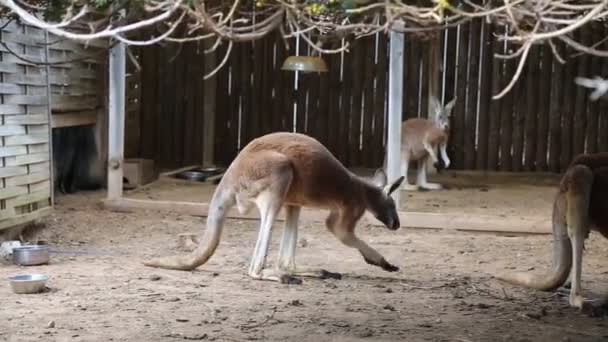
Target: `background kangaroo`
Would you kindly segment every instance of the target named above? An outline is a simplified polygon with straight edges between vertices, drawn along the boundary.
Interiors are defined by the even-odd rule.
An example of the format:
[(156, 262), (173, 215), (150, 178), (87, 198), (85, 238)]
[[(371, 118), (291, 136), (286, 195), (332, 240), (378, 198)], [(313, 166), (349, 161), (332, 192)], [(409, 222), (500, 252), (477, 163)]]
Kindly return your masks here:
[[(438, 98), (432, 97), (429, 119), (419, 118), (408, 119), (402, 123), (401, 152), (401, 173), (405, 178), (403, 189), (410, 191), (421, 189), (442, 189), (441, 185), (427, 182), (426, 166), (429, 156), (436, 165), (439, 161), (437, 154), (438, 147), (446, 169), (450, 164), (450, 160), (447, 155), (447, 146), (450, 126), (449, 123), (451, 113), (455, 104), (456, 98), (451, 101), (444, 107), (439, 103)], [(411, 185), (407, 179), (408, 175), (408, 170), (410, 162), (417, 162), (417, 179), (415, 185)], [(386, 157), (383, 165), (386, 170)]]
[[(397, 230), (400, 225), (397, 209), (390, 194), (399, 187), (404, 176), (387, 185), (386, 175), (379, 169), (374, 176), (374, 182), (356, 176), (347, 169), (317, 140), (302, 134), (281, 132), (266, 135), (253, 140), (242, 150), (228, 168), (215, 191), (209, 205), (206, 231), (197, 249), (189, 255), (158, 258), (143, 263), (148, 266), (172, 269), (191, 270), (205, 263), (213, 254), (219, 243), (223, 224), (229, 209), (235, 205), (242, 214), (248, 212), (254, 204), (258, 207), (261, 219), (259, 233), (248, 272), (251, 277), (285, 283), (301, 283), (294, 275), (324, 277), (335, 275), (320, 269), (306, 269), (296, 268), (295, 257), (299, 213), (302, 206), (328, 209), (330, 213), (326, 220), (327, 228), (345, 245), (358, 249), (366, 262), (390, 272), (398, 271), (399, 268), (387, 262), (384, 257), (357, 237), (354, 232), (356, 224), (367, 209), (390, 230)], [(273, 223), (282, 206), (285, 206), (286, 220), (279, 250), (279, 258), (275, 269), (264, 269)]]
[(557, 195), (554, 201), (552, 222), (553, 226), (553, 264), (551, 272), (545, 275), (535, 275), (527, 273), (520, 273), (497, 275), (498, 279), (514, 284), (545, 291), (555, 290), (566, 282), (571, 272), (572, 282), (569, 300), (571, 306), (582, 309), (584, 304), (581, 292), (582, 255), (585, 241), (591, 230), (595, 230), (608, 239), (608, 152), (595, 154), (581, 155), (574, 159), (562, 178)]

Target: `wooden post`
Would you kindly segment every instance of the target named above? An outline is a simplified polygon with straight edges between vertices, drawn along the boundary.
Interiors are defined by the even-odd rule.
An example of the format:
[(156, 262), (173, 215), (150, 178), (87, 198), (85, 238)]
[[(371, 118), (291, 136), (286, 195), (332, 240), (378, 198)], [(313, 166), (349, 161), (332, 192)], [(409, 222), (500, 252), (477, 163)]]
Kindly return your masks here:
[[(401, 160), (400, 152), (401, 138), (402, 107), (403, 103), (403, 69), (404, 35), (402, 32), (390, 31), (390, 38), (389, 82), (388, 114), (387, 151), (387, 176), (389, 181), (393, 181), (400, 176), (401, 170), (400, 166)], [(400, 190), (393, 192), (393, 198), (397, 207), (399, 208)], [(403, 30), (403, 21), (397, 21), (394, 25), (394, 29)]]
[(109, 117), (108, 148), (108, 184), (107, 199), (112, 200), (117, 199), (122, 197), (123, 187), (123, 169), (124, 147), (125, 107), (125, 90), (126, 70), (125, 47), (124, 43), (118, 42), (111, 50), (109, 56)]

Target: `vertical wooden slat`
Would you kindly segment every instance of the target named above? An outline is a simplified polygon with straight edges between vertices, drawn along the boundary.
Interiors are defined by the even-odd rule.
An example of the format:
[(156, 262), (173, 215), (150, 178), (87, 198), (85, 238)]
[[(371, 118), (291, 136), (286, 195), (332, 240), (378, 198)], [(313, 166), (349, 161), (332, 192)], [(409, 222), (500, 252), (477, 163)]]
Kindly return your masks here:
[[(353, 73), (352, 95), (350, 115), (349, 148), (349, 166), (360, 166), (360, 135), (361, 105), (364, 75), (361, 71), (364, 69), (364, 56), (360, 53), (356, 53), (353, 57), (353, 63), (350, 72)], [(363, 41), (358, 41), (356, 46), (357, 48), (364, 47)], [(358, 50), (362, 52), (364, 50)]]
[[(338, 54), (332, 54), (328, 56), (329, 76), (329, 83), (328, 98), (329, 106), (327, 115), (328, 143), (328, 147), (333, 154), (338, 155), (339, 147), (341, 143), (340, 135), (338, 133), (340, 130), (340, 103), (342, 91), (340, 80), (341, 55), (337, 53)], [(338, 44), (337, 43), (332, 47), (337, 48)]]
[[(284, 129), (289, 132), (294, 131), (294, 114), (295, 92), (294, 86), (295, 78), (295, 72), (291, 71), (280, 71), (283, 75), (285, 83), (285, 87), (283, 89), (283, 107), (285, 112), (284, 115)], [(286, 48), (284, 52), (286, 57), (290, 55), (295, 52), (295, 44), (293, 38), (290, 43)], [(280, 61), (283, 63), (283, 60)]]
[[(599, 105), (598, 101), (593, 101), (587, 100), (587, 121), (585, 145), (585, 153), (595, 153), (598, 149), (598, 126), (599, 122), (598, 117)], [(588, 77), (593, 77), (593, 75), (601, 75), (601, 58), (594, 56), (589, 56), (590, 66)], [(592, 45), (603, 39), (601, 27), (594, 23), (588, 26), (588, 29), (593, 38)]]
[[(608, 102), (604, 97), (599, 100), (599, 120), (598, 129), (599, 133), (598, 140), (598, 151), (608, 151)], [(608, 75), (608, 58), (602, 58), (601, 67), (601, 75)], [(608, 42), (605, 42), (599, 47), (604, 50), (608, 49)], [(604, 26), (603, 29), (603, 36), (608, 36), (608, 27)]]
[(281, 40), (280, 32), (278, 32), (271, 37), (273, 37), (274, 47), (276, 55), (275, 62), (270, 72), (269, 79), (274, 80), (273, 85), (274, 96), (272, 100), (273, 116), (272, 131), (284, 131), (285, 129), (283, 123), (286, 115), (285, 108), (285, 97), (284, 88), (288, 86), (285, 82), (285, 72), (280, 71), (282, 64), (287, 56), (285, 52), (284, 45)]
[(349, 119), (351, 115), (351, 107), (352, 71), (351, 67), (353, 58), (352, 57), (352, 53), (345, 53), (342, 68), (342, 81), (340, 86), (342, 90), (340, 109), (339, 131), (338, 129), (339, 136), (342, 142), (340, 145), (338, 156), (339, 160), (343, 163), (348, 163), (348, 144), (343, 143), (348, 140)]
[[(512, 152), (511, 154), (513, 133), (512, 127), (513, 123), (513, 94), (516, 86), (501, 99), (501, 111), (500, 158), (500, 171), (511, 171), (512, 167)], [(503, 61), (505, 70), (502, 79), (502, 89), (508, 85), (514, 73), (516, 61), (511, 60)], [(511, 46), (512, 50), (515, 47)]]
[[(196, 126), (196, 118), (198, 113), (195, 112), (193, 104), (196, 98), (194, 93), (198, 80), (199, 76), (196, 71), (198, 71), (198, 65), (194, 53), (196, 52), (192, 43), (187, 44), (183, 44), (183, 53), (184, 57), (182, 61), (183, 64), (188, 66), (187, 74), (184, 75), (184, 81), (185, 83), (182, 98), (184, 102), (183, 110), (185, 118), (183, 128), (183, 135), (181, 141), (181, 147), (183, 151), (181, 165), (188, 165), (194, 163), (194, 149), (200, 146), (195, 146), (194, 133)], [(198, 154), (202, 156), (202, 151)]]
[(552, 54), (550, 46), (545, 45), (541, 47), (541, 61), (538, 88), (538, 104), (537, 108), (538, 114), (538, 120), (536, 138), (536, 158), (535, 171), (548, 171), (548, 151), (549, 129), (550, 104), (552, 81)]
[(387, 36), (383, 34), (378, 34), (378, 59), (375, 72), (377, 78), (375, 99), (374, 100), (374, 120), (375, 128), (373, 141), (375, 154), (374, 165), (380, 165), (384, 159), (385, 149), (384, 151), (385, 116), (386, 112), (385, 109), (387, 93), (387, 84), (388, 80), (387, 76), (388, 72), (388, 41)]
[[(525, 88), (526, 106), (524, 114), (525, 145), (524, 156), (524, 170), (529, 172), (535, 169), (537, 145), (539, 137), (537, 137), (537, 128), (539, 112), (538, 109), (539, 84), (539, 68), (541, 68), (541, 63), (533, 63), (528, 65), (528, 72), (525, 76)], [(540, 46), (534, 46), (530, 52), (530, 60), (535, 62), (539, 61), (540, 55)]]
[[(298, 73), (298, 85), (296, 93), (297, 110), (296, 123), (296, 130), (301, 133), (305, 133), (306, 129), (305, 125), (306, 123), (307, 111), (307, 96), (310, 82), (309, 79), (312, 75), (303, 73)], [(308, 53), (305, 42), (301, 42), (299, 48), (299, 55), (307, 55)]]
[[(575, 102), (574, 112), (573, 135), (572, 153), (571, 158), (584, 152), (585, 146), (585, 136), (587, 124), (586, 105), (588, 94), (587, 90), (583, 87), (574, 85), (575, 89)], [(588, 77), (590, 56), (586, 54), (583, 54), (577, 58), (577, 64), (576, 73), (572, 79), (568, 79), (568, 83), (574, 83), (574, 77), (580, 76), (584, 77)], [(582, 44), (588, 45), (590, 32), (585, 28), (585, 32), (576, 31), (575, 38), (579, 39)]]
[(487, 163), (489, 143), (488, 139), (490, 126), (489, 124), (491, 115), (495, 115), (490, 110), (491, 95), (492, 87), (492, 57), (492, 45), (491, 41), (493, 38), (490, 33), (492, 26), (482, 21), (482, 27), (483, 31), (482, 38), (482, 52), (481, 61), (482, 65), (481, 72), (480, 99), (478, 121), (478, 136), (476, 160), (476, 169), (484, 171), (487, 167)]
[(466, 106), (465, 112), (464, 141), (464, 169), (475, 169), (475, 145), (477, 126), (477, 110), (478, 88), (480, 56), (479, 52), (480, 46), (480, 36), (482, 19), (474, 19), (471, 24), (468, 38), (470, 46), (467, 59), (469, 63), (467, 80), (466, 84), (462, 83), (460, 84), (467, 87)]
[[(330, 82), (331, 73), (327, 72), (319, 75), (319, 83), (318, 102), (316, 122), (316, 133), (322, 143), (327, 146), (329, 143), (328, 118), (333, 114), (329, 112), (329, 105), (330, 97), (335, 95), (331, 93)], [(327, 60), (329, 56), (322, 57)]]
[[(488, 170), (496, 170), (498, 169), (500, 137), (500, 120), (502, 100), (490, 100), (489, 123), (487, 167)], [(490, 97), (496, 94), (502, 90), (501, 86), (502, 82), (502, 74), (504, 65), (503, 61), (494, 58), (491, 60), (492, 66), (492, 90)], [(492, 40), (490, 51), (492, 55), (503, 52), (502, 45), (494, 40)], [(504, 28), (501, 26), (491, 25), (489, 33), (491, 37), (495, 32), (498, 33)]]
[[(564, 78), (564, 82), (562, 83), (563, 91), (562, 95), (564, 100), (563, 104), (561, 134), (560, 166), (560, 170), (565, 170), (570, 162), (573, 149), (572, 150), (573, 135), (572, 124), (575, 102), (575, 93), (574, 84), (571, 84), (571, 80), (573, 80), (575, 76), (577, 68), (577, 59), (569, 59), (565, 65)], [(572, 49), (567, 49), (568, 53), (572, 53)]]
[[(218, 71), (217, 78), (218, 78), (217, 85), (216, 99), (217, 107), (217, 118), (215, 121), (215, 142), (214, 151), (216, 162), (221, 165), (228, 165), (227, 150), (228, 140), (228, 128), (227, 126), (230, 110), (228, 103), (230, 97), (228, 85), (228, 80), (232, 63), (232, 59), (222, 69)], [(223, 56), (226, 48), (225, 46), (220, 46), (218, 50), (218, 55)]]
[(373, 138), (377, 131), (372, 126), (375, 104), (374, 84), (375, 78), (375, 52), (376, 41), (375, 36), (365, 38), (365, 57), (364, 64), (365, 66), (363, 86), (364, 95), (363, 126), (362, 139), (363, 137), (362, 152), (362, 166), (369, 166), (374, 164), (373, 159), (374, 154), (380, 152), (380, 150), (374, 151)]
[(454, 113), (454, 122), (452, 143), (453, 157), (452, 161), (455, 169), (463, 169), (464, 165), (464, 151), (466, 111), (466, 91), (467, 86), (466, 82), (468, 61), (467, 60), (468, 54), (470, 22), (461, 25), (459, 45), (458, 50), (457, 75), (457, 94), (458, 100), (455, 106)]
[(551, 94), (549, 117), (550, 118), (549, 125), (549, 144), (549, 170), (553, 172), (559, 172), (560, 168), (560, 162), (562, 147), (562, 134), (561, 123), (564, 110), (563, 105), (563, 90), (565, 71), (565, 66), (560, 63), (557, 59), (553, 58), (552, 63)]
[[(525, 76), (518, 80), (510, 94), (513, 102), (512, 123), (512, 162), (510, 171), (517, 172), (521, 172), (523, 163), (522, 162), (523, 157), (525, 120), (526, 115), (527, 101), (529, 100), (526, 96), (526, 81)], [(524, 75), (528, 74), (529, 64), (526, 64), (522, 73)]]
[(407, 35), (405, 37), (404, 68), (404, 85), (403, 89), (404, 93), (403, 111), (404, 109), (403, 121), (417, 116), (418, 89), (419, 81), (418, 74), (419, 56), (419, 48), (414, 38)]
[(245, 146), (250, 141), (258, 137), (262, 134), (261, 129), (264, 118), (263, 110), (264, 111), (263, 77), (264, 55), (264, 39), (251, 42), (253, 51), (253, 59), (248, 60), (252, 63), (251, 71), (253, 75), (244, 75), (244, 77), (249, 77), (253, 76), (253, 83), (250, 91), (248, 91), (246, 96), (251, 96), (251, 115), (248, 124), (248, 132), (247, 139), (241, 144), (241, 148)]
[(144, 47), (142, 51), (141, 65), (143, 70), (142, 75), (141, 89), (142, 95), (142, 102), (140, 107), (142, 117), (141, 124), (142, 137), (141, 144), (141, 157), (151, 159), (155, 159), (157, 155), (156, 143), (158, 139), (156, 137), (158, 121), (157, 117), (159, 110), (159, 103), (150, 100), (157, 98), (159, 83), (154, 81), (155, 77), (159, 77), (158, 68), (158, 49), (149, 47)]
[(173, 66), (174, 78), (174, 85), (173, 89), (175, 101), (172, 110), (173, 114), (170, 119), (174, 130), (164, 130), (165, 135), (165, 139), (173, 139), (173, 146), (171, 158), (171, 167), (176, 168), (183, 165), (183, 144), (185, 121), (188, 119), (184, 112), (183, 100), (184, 90), (184, 75), (185, 71), (184, 48), (183, 50), (184, 45), (180, 45), (177, 49), (177, 56), (173, 55), (173, 61), (169, 63)]
[[(243, 87), (250, 88), (245, 84), (238, 81), (244, 77), (242, 75), (243, 71), (242, 66), (249, 65), (246, 63), (242, 63), (244, 51), (243, 49), (246, 44), (236, 44), (233, 48), (231, 58), (233, 58), (231, 65), (230, 91), (229, 106), (227, 115), (228, 123), (228, 129), (227, 134), (228, 138), (227, 151), (227, 159), (229, 164), (236, 156), (239, 149), (238, 141), (240, 133), (239, 130), (239, 109), (243, 96)], [(244, 104), (242, 107), (245, 108)]]

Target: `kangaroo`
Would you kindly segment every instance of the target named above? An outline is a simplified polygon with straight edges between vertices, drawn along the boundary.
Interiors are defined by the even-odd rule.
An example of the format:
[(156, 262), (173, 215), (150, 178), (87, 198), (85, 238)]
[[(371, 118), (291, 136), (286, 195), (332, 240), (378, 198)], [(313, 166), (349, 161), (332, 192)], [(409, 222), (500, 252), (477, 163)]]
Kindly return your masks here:
[[(320, 143), (312, 137), (297, 133), (279, 132), (265, 135), (252, 140), (237, 156), (226, 171), (210, 200), (206, 231), (197, 248), (189, 255), (158, 258), (143, 262), (147, 266), (183, 270), (192, 270), (208, 261), (218, 246), (225, 218), (230, 208), (236, 205), (240, 213), (247, 213), (255, 204), (260, 214), (260, 229), (248, 272), (252, 278), (290, 284), (300, 284), (302, 280), (293, 276), (305, 276), (322, 278), (333, 277), (340, 278), (338, 274), (319, 269), (296, 268), (295, 258), (298, 222), (301, 206), (330, 210), (326, 225), (330, 232), (345, 245), (357, 249), (362, 254), (364, 261), (390, 272), (399, 271), (398, 267), (387, 262), (383, 256), (356, 236), (354, 232), (355, 226), (367, 209), (391, 231), (401, 227), (395, 203), (389, 195), (399, 187), (405, 177), (400, 177), (388, 185), (386, 175), (382, 170), (377, 170), (372, 180), (356, 176), (347, 169)], [(273, 223), (282, 206), (285, 207), (286, 219), (279, 250), (279, 259), (274, 269), (264, 269)]]
[[(436, 164), (439, 162), (436, 151), (438, 146), (443, 161), (446, 169), (450, 164), (446, 149), (449, 135), (449, 121), (451, 113), (455, 104), (456, 98), (451, 101), (444, 107), (441, 105), (436, 97), (432, 97), (431, 102), (431, 116), (435, 120), (419, 118), (408, 119), (402, 123), (401, 154), (401, 173), (405, 178), (403, 189), (409, 191), (420, 190), (435, 190), (443, 188), (440, 184), (432, 183), (427, 182), (426, 167), (427, 160), (430, 155), (432, 162)], [(407, 179), (409, 164), (413, 161), (417, 161), (417, 179), (415, 185), (410, 184)], [(386, 158), (384, 165), (386, 169)]]
[(522, 272), (497, 275), (496, 278), (505, 282), (544, 291), (551, 291), (555, 290), (565, 283), (571, 273), (571, 288), (569, 298), (569, 305), (582, 310), (584, 303), (581, 293), (581, 279), (584, 242), (592, 229), (608, 238), (608, 153), (579, 155), (574, 159), (561, 179), (558, 192), (554, 201), (552, 220), (553, 230), (553, 263), (551, 272), (544, 275), (536, 275)]

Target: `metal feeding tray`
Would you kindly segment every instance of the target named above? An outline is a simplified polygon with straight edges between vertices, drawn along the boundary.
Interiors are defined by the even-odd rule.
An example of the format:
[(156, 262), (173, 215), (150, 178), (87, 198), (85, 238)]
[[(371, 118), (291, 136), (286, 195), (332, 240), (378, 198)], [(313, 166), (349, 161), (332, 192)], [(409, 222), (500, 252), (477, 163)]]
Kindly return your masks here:
[(202, 182), (206, 181), (210, 177), (222, 174), (225, 170), (218, 168), (197, 168), (194, 169), (183, 171), (176, 174), (175, 177), (179, 179)]

